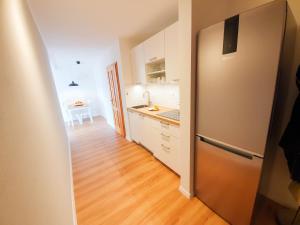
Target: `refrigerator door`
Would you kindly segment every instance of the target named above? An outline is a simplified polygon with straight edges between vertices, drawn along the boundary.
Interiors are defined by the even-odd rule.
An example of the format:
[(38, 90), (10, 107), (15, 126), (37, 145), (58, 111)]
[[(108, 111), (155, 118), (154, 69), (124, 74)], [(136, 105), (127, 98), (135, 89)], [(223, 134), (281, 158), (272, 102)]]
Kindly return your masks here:
[(195, 188), (196, 196), (219, 215), (233, 225), (249, 225), (250, 223), (256, 195), (260, 177), (260, 173), (262, 165), (262, 159), (255, 157), (251, 158), (250, 155), (244, 155), (237, 152), (233, 153), (229, 150), (225, 150), (216, 146), (212, 143), (208, 143), (198, 138), (196, 145), (196, 153)]
[[(200, 31), (199, 37), (198, 50), (197, 105), (197, 134), (209, 137), (263, 157), (267, 139), (272, 110), (277, 78), (278, 65), (280, 56), (281, 46), (285, 24), (286, 7), (285, 2), (275, 2), (241, 14), (233, 19), (235, 22), (232, 29), (233, 35), (224, 35), (224, 21)], [(237, 41), (236, 52), (228, 54), (224, 53), (224, 47), (228, 45), (223, 41), (229, 37)], [(235, 45), (234, 43), (232, 49), (235, 50)]]

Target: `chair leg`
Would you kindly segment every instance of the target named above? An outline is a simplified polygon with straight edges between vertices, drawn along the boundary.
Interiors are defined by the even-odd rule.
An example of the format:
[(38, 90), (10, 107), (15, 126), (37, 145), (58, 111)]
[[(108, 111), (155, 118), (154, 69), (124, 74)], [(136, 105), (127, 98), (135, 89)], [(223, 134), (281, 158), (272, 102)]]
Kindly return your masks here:
[(90, 110), (89, 109), (89, 114), (90, 122), (93, 123), (94, 122), (93, 117)]
[(69, 122), (70, 122), (73, 128), (74, 128), (74, 124), (73, 117), (71, 113), (68, 113), (69, 118)]
[(76, 118), (79, 124), (82, 124), (80, 122), (80, 118), (78, 114), (76, 114)]
[(81, 114), (80, 117), (80, 123), (82, 126), (83, 122), (83, 114)]

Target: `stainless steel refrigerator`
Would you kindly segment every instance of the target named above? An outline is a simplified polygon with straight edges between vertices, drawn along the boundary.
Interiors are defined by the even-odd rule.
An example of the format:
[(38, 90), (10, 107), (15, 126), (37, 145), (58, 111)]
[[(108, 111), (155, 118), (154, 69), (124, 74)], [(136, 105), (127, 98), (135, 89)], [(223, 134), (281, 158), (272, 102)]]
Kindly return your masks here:
[(233, 225), (246, 225), (250, 224), (253, 209), (260, 179), (262, 165), (266, 148), (276, 87), (278, 68), (282, 42), (284, 34), (286, 15), (286, 3), (282, 1), (268, 4), (240, 14), (204, 29), (199, 32), (198, 47), (197, 104), (195, 182), (195, 190), (197, 197), (218, 214)]

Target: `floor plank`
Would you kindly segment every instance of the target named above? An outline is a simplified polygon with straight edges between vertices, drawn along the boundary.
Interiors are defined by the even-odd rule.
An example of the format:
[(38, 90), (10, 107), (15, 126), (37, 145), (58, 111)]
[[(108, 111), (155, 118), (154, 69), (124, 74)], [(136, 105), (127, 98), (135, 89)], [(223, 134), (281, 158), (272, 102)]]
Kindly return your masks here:
[(209, 209), (196, 198), (189, 200), (184, 197), (178, 190), (179, 182), (179, 177), (153, 157), (150, 153), (140, 146), (134, 143), (129, 142), (120, 136), (101, 118), (97, 118), (93, 124), (86, 122), (83, 126), (79, 126), (69, 129), (68, 134), (71, 140), (75, 198), (78, 222), (78, 225), (142, 225), (140, 224), (155, 225), (224, 225), (228, 224)]

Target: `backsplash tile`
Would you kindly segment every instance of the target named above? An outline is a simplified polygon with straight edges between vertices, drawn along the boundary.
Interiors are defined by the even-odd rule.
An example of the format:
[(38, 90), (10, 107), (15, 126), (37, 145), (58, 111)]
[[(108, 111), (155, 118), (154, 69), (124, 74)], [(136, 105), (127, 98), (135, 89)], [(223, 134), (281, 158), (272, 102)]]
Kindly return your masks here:
[(179, 85), (171, 84), (150, 84), (148, 85), (138, 85), (128, 86), (126, 89), (126, 99), (127, 107), (130, 107), (136, 105), (145, 104), (147, 100), (143, 98), (143, 94), (146, 89), (150, 92), (150, 99), (153, 105), (154, 104), (161, 105), (167, 107), (177, 109), (179, 109)]

